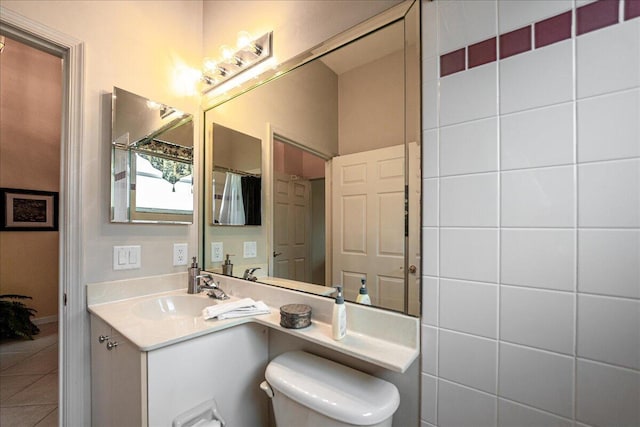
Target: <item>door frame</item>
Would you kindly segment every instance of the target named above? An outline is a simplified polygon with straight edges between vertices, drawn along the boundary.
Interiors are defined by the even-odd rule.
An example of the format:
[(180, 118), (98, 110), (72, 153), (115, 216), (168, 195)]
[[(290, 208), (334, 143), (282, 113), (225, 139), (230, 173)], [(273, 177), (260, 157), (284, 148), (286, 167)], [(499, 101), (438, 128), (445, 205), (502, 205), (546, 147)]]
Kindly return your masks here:
[[(274, 176), (274, 140), (277, 139), (290, 144), (319, 157), (325, 160), (325, 195), (331, 195), (331, 181), (332, 161), (331, 156), (316, 150), (315, 150), (295, 141), (303, 141), (303, 138), (298, 138), (289, 132), (274, 125), (268, 121), (265, 138), (266, 148), (263, 143), (262, 153), (263, 189), (263, 197), (267, 200), (273, 200), (274, 192), (273, 184)], [(330, 197), (325, 196), (325, 278), (331, 278), (330, 274), (332, 270), (332, 230)], [(267, 265), (269, 270), (268, 274), (272, 274), (274, 270), (273, 254), (275, 246), (274, 231), (274, 204), (270, 202), (270, 206), (266, 213), (266, 221), (267, 231), (266, 235), (267, 245)]]
[(81, 163), (82, 153), (84, 73), (84, 43), (75, 38), (0, 6), (0, 28), (5, 35), (62, 58), (63, 70), (60, 188), (59, 265), (59, 363), (59, 425), (84, 425), (89, 418), (88, 403), (90, 399), (88, 354), (85, 348), (88, 335), (88, 325), (82, 278), (82, 229), (81, 225), (82, 173)]

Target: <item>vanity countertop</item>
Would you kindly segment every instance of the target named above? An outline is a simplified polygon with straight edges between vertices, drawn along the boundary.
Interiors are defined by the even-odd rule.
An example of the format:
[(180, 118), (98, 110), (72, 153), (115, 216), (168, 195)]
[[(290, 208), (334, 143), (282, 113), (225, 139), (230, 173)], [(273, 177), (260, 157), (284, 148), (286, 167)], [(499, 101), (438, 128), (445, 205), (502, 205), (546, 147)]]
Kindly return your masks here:
[[(348, 328), (346, 337), (340, 341), (332, 340), (330, 323), (332, 304), (332, 299), (293, 292), (288, 290), (231, 278), (221, 278), (221, 287), (234, 299), (250, 297), (257, 301), (262, 299), (270, 308), (272, 313), (241, 318), (221, 320), (213, 319), (205, 320), (201, 315), (187, 316), (147, 316), (139, 309), (144, 305), (154, 304), (159, 300), (170, 301), (188, 296), (197, 307), (225, 303), (210, 298), (204, 293), (196, 295), (188, 295), (185, 289), (169, 289), (172, 285), (158, 286), (158, 281), (151, 280), (155, 293), (150, 293), (148, 287), (138, 283), (127, 288), (123, 281), (88, 285), (87, 290), (89, 311), (107, 323), (143, 351), (150, 351), (248, 322), (258, 323), (396, 372), (405, 372), (419, 354), (418, 319), (395, 313), (347, 303)], [(280, 326), (280, 305), (294, 302), (312, 305), (312, 325), (303, 329), (288, 329)], [(137, 279), (141, 282), (148, 279)]]

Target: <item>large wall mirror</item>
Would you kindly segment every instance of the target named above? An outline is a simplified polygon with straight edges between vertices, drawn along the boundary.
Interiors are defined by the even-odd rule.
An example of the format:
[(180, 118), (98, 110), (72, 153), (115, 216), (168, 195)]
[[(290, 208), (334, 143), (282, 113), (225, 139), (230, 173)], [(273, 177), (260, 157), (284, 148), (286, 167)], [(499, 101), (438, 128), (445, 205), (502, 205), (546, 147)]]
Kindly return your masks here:
[[(284, 73), (213, 105), (205, 111), (205, 205), (213, 206), (218, 178), (214, 180), (219, 127), (256, 139), (262, 148), (262, 223), (256, 227), (216, 227), (211, 219), (214, 212), (210, 208), (203, 226), (203, 267), (216, 273), (221, 271), (220, 244), (234, 265), (233, 275), (241, 277), (247, 268), (261, 268), (254, 273), (258, 281), (324, 295), (332, 295), (334, 285), (344, 286), (346, 300), (355, 301), (364, 278), (373, 305), (418, 316), (420, 312), (420, 135), (420, 72), (419, 3), (406, 2), (306, 53)], [(232, 156), (250, 156), (239, 144), (225, 147)], [(246, 250), (255, 246), (257, 251)]]
[(193, 116), (164, 104), (156, 102), (114, 86), (112, 98), (112, 129), (111, 222), (138, 223), (165, 223), (188, 224), (193, 223)]

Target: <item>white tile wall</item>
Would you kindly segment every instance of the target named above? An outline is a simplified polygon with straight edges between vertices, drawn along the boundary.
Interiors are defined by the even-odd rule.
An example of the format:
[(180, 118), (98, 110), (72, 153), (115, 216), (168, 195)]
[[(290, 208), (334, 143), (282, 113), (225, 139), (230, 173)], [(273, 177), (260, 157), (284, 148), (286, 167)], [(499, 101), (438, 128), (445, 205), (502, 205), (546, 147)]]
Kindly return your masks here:
[(499, 398), (498, 407), (499, 427), (542, 427), (573, 427), (573, 422), (569, 419), (563, 418), (520, 404)]
[(421, 419), (431, 424), (436, 425), (437, 398), (437, 378), (433, 376), (425, 374), (421, 374)]
[(512, 56), (500, 62), (500, 110), (502, 114), (571, 101), (573, 96), (573, 65), (572, 60), (573, 46), (571, 41), (567, 40), (536, 50)]
[(596, 230), (584, 229), (579, 231), (578, 266), (578, 288), (580, 292), (635, 298), (640, 298), (640, 246), (640, 230)]
[(574, 301), (574, 295), (570, 293), (502, 286), (500, 297), (500, 338), (503, 340), (567, 354), (574, 354), (574, 320), (575, 316)]
[(616, 298), (586, 295), (579, 295), (578, 300), (578, 356), (590, 359), (640, 370), (640, 301)]
[(450, 75), (440, 79), (440, 125), (444, 126), (483, 118), (494, 117), (497, 113), (497, 67), (495, 62), (477, 67), (467, 71)]
[(578, 160), (582, 162), (615, 159), (640, 156), (640, 96), (640, 90), (635, 89), (627, 91), (579, 100), (577, 106)]
[(497, 171), (498, 161), (498, 126), (497, 117), (440, 128), (440, 172), (441, 176), (493, 171)]
[(578, 167), (578, 214), (580, 227), (640, 227), (640, 159), (632, 159), (600, 163), (582, 164)]
[(476, 42), (484, 40), (496, 35), (497, 31), (496, 14), (496, 5), (494, 1), (488, 0), (456, 0), (454, 1), (445, 1), (440, 3), (439, 12), (439, 27), (440, 53), (446, 53)]
[(422, 371), (428, 374), (437, 375), (438, 363), (438, 329), (430, 326), (423, 326), (421, 333), (421, 343)]
[(501, 343), (500, 350), (499, 383), (500, 396), (566, 417), (573, 417), (573, 386), (574, 358), (524, 347)]
[(640, 40), (640, 22), (638, 18), (579, 36), (576, 43), (577, 91), (578, 98), (582, 98), (640, 86), (640, 49), (638, 49), (638, 40)]
[(423, 212), (422, 225), (428, 227), (433, 227), (438, 226), (438, 212), (439, 208), (438, 185), (439, 183), (437, 179), (425, 179), (423, 182)]
[(443, 330), (440, 332), (439, 347), (439, 376), (448, 380), (495, 394), (496, 390), (497, 341), (449, 331)]
[(441, 228), (440, 233), (440, 273), (442, 277), (490, 282), (497, 282), (498, 272), (497, 268), (498, 248), (498, 231), (494, 229), (459, 229)]
[(439, 156), (438, 151), (438, 130), (428, 130), (423, 132), (422, 174), (423, 178), (432, 178), (438, 176), (438, 160)]
[(438, 325), (438, 279), (433, 277), (423, 277), (422, 282), (422, 324), (436, 326)]
[[(423, 1), (425, 20), (433, 25), (425, 33), (429, 57), (424, 59), (423, 127), (425, 131), (424, 166), (426, 212), (424, 262), (422, 321), (426, 341), (438, 341), (423, 354), (422, 422), (424, 426), (499, 426), (509, 427), (572, 426), (580, 427), (640, 425), (640, 185), (640, 19), (636, 18), (525, 53), (434, 80), (434, 52), (443, 53), (488, 39), (496, 25), (502, 34), (587, 3), (582, 0), (505, 0), (463, 3), (450, 0)], [(436, 225), (429, 219), (437, 205), (439, 221)]]
[(510, 0), (508, 1), (502, 1), (498, 2), (499, 26), (501, 34), (506, 32), (520, 28), (526, 25), (558, 14), (572, 9), (572, 0)]
[(578, 359), (577, 366), (576, 410), (577, 414), (576, 419), (594, 426), (635, 426), (640, 425), (640, 413), (638, 403), (640, 399), (640, 372)]
[(422, 235), (422, 271), (424, 275), (433, 276), (438, 276), (438, 262), (439, 258), (438, 241), (438, 228), (428, 228), (424, 227)]
[(440, 380), (438, 393), (440, 397), (438, 401), (438, 425), (442, 427), (487, 427), (496, 426), (497, 421), (495, 397), (491, 395), (474, 390), (446, 381)]
[(437, 119), (438, 99), (438, 80), (424, 80), (422, 83), (422, 99), (424, 100), (422, 103), (422, 124), (424, 129), (435, 129), (438, 125)]
[(440, 214), (443, 219), (442, 226), (494, 227), (498, 227), (498, 173), (488, 173), (444, 178), (440, 180)]
[(566, 103), (557, 105), (501, 116), (501, 166), (502, 170), (571, 164), (573, 160), (573, 108), (573, 103)]
[(571, 229), (503, 229), (501, 233), (501, 283), (508, 284), (571, 291), (575, 290), (575, 231)]
[(502, 173), (501, 221), (503, 227), (570, 227), (575, 226), (575, 216), (574, 165), (540, 169), (530, 169), (506, 172)]
[(498, 289), (496, 285), (440, 279), (440, 313), (439, 326), (445, 328), (491, 338), (497, 338), (497, 295)]

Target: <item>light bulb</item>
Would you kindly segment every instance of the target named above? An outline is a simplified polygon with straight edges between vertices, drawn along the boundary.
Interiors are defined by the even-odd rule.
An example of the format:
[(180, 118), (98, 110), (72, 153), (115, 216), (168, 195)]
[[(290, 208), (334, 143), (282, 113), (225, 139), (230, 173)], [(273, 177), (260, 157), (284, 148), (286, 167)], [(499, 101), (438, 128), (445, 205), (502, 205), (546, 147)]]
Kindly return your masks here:
[(203, 67), (205, 71), (209, 73), (213, 73), (217, 71), (217, 62), (214, 60), (210, 58), (205, 58), (203, 61)]
[(252, 38), (250, 34), (246, 31), (240, 31), (237, 36), (237, 47), (238, 49), (242, 49), (247, 47), (251, 45), (252, 41)]
[(220, 49), (222, 57), (227, 61), (232, 59), (234, 56), (234, 51), (231, 47), (227, 45), (223, 45)]

